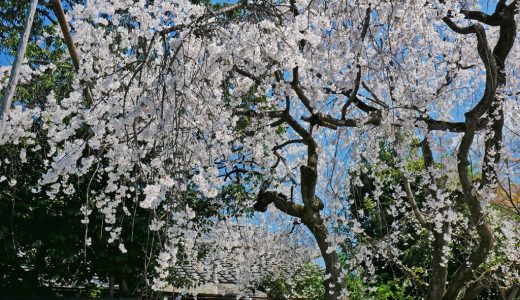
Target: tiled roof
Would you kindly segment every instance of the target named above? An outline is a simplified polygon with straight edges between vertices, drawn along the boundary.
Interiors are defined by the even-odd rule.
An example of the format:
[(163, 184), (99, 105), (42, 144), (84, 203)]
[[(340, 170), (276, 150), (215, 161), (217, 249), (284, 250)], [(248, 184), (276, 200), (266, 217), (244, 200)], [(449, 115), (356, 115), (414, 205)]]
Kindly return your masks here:
[[(237, 267), (237, 262), (231, 257), (216, 261), (205, 259), (188, 264), (179, 265), (176, 269), (176, 277), (180, 279), (187, 280), (192, 283), (194, 287), (186, 289), (180, 288), (168, 287), (165, 291), (182, 293), (183, 292), (191, 294), (203, 295), (207, 298), (196, 297), (198, 299), (212, 299), (207, 297), (211, 295), (221, 297), (232, 297), (230, 299), (236, 299), (236, 295), (242, 294), (243, 290), (240, 289), (240, 280), (246, 278), (259, 278), (268, 271), (264, 268), (263, 273), (261, 267), (254, 265), (247, 269), (247, 274), (240, 274)], [(266, 299), (265, 294), (248, 287), (248, 295), (252, 296), (252, 299)], [(228, 298), (214, 298), (217, 299), (226, 299)], [(184, 299), (191, 299), (189, 298), (181, 298)]]

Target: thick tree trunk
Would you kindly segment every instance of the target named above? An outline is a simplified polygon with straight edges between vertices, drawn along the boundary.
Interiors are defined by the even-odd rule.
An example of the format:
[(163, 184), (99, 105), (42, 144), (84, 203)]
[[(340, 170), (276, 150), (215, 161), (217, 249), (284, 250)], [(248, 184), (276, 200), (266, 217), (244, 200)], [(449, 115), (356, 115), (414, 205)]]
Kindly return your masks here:
[(348, 299), (345, 297), (341, 297), (341, 292), (344, 286), (344, 284), (340, 277), (341, 271), (337, 254), (335, 249), (329, 249), (331, 245), (328, 240), (329, 233), (325, 223), (319, 212), (323, 206), (317, 197), (311, 203), (310, 199), (306, 198), (307, 205), (301, 205), (288, 201), (285, 195), (272, 191), (260, 192), (254, 207), (255, 211), (265, 212), (269, 204), (273, 203), (279, 210), (290, 215), (301, 219), (303, 223), (307, 226), (315, 238), (320, 250), (321, 255), (325, 262), (326, 279), (324, 280), (325, 294), (323, 299), (328, 300)]
[(347, 299), (345, 298), (341, 298), (341, 292), (344, 286), (343, 282), (340, 278), (341, 271), (339, 263), (339, 259), (337, 254), (336, 249), (330, 249), (332, 251), (328, 251), (331, 244), (327, 240), (328, 234), (328, 230), (321, 217), (319, 211), (315, 212), (316, 211), (307, 210), (303, 220), (304, 224), (309, 228), (316, 240), (320, 250), (321, 255), (325, 262), (326, 279), (324, 281), (325, 292), (324, 299), (329, 300)]
[(115, 277), (112, 275), (110, 275), (109, 278), (109, 285), (108, 294), (110, 299), (112, 299), (114, 298), (115, 284)]
[(316, 240), (325, 263), (326, 273), (324, 283), (325, 291), (324, 300), (336, 300), (341, 299), (341, 292), (343, 288), (343, 282), (340, 278), (341, 271), (337, 254), (335, 249), (328, 249), (332, 246), (328, 239), (329, 234), (326, 224), (321, 216), (320, 211), (325, 207), (320, 198), (316, 196), (316, 187), (318, 175), (317, 170), (317, 160), (316, 143), (313, 141), (308, 143), (309, 147), (309, 153), (307, 165), (300, 168), (301, 188), (302, 199), (304, 204), (303, 211), (301, 218), (304, 224), (309, 228)]
[[(444, 252), (444, 248), (447, 244), (443, 237), (443, 233), (434, 232), (433, 250), (431, 279), (430, 280), (430, 287), (428, 297), (427, 299), (431, 300), (442, 299), (446, 291), (446, 285), (448, 272), (447, 271), (447, 267), (442, 263)], [(444, 223), (443, 232), (448, 225)]]
[(128, 285), (126, 279), (126, 277), (124, 273), (122, 273), (120, 278), (119, 283), (120, 296), (125, 297), (129, 296), (129, 290)]
[(500, 290), (502, 300), (513, 300), (518, 299), (517, 296), (520, 291), (520, 285), (517, 284), (510, 287), (503, 289)]
[[(265, 212), (268, 206), (272, 203), (281, 211), (296, 218), (300, 218), (314, 236), (319, 247), (322, 256), (325, 262), (326, 272), (324, 283), (325, 291), (324, 300), (332, 300), (347, 299), (340, 296), (344, 285), (340, 277), (341, 269), (336, 251), (336, 249), (328, 249), (332, 246), (328, 239), (329, 234), (326, 224), (321, 216), (320, 211), (324, 209), (324, 204), (316, 194), (316, 188), (318, 176), (317, 168), (318, 160), (317, 143), (313, 138), (311, 133), (302, 127), (288, 112), (282, 116), (282, 119), (300, 135), (307, 146), (307, 164), (300, 166), (300, 177), (301, 181), (300, 186), (303, 205), (297, 204), (292, 201), (285, 195), (272, 191), (266, 191), (271, 183), (268, 181), (264, 183), (258, 195), (257, 200), (253, 207), (256, 211)], [(297, 85), (298, 80), (298, 68), (294, 68), (293, 73), (293, 85)]]
[(24, 31), (20, 39), (18, 46), (14, 64), (11, 71), (8, 84), (5, 90), (4, 98), (0, 104), (0, 139), (2, 138), (4, 131), (4, 127), (16, 88), (18, 81), (19, 74), (21, 65), (25, 54), (30, 33), (38, 2), (38, 0), (32, 0), (24, 27)]
[[(430, 300), (434, 300), (441, 299), (444, 295), (446, 291), (447, 277), (448, 273), (447, 264), (444, 260), (444, 248), (448, 243), (445, 241), (444, 236), (450, 229), (450, 224), (447, 222), (443, 222), (441, 232), (437, 232), (425, 219), (418, 208), (416, 204), (408, 181), (405, 178), (405, 188), (409, 198), (409, 202), (414, 210), (415, 215), (422, 227), (432, 232), (434, 237), (432, 243), (432, 262), (431, 275), (427, 299)], [(431, 171), (434, 167), (434, 158), (429, 144), (428, 139), (424, 139), (421, 143), (422, 152), (426, 170)], [(428, 193), (435, 199), (437, 199), (436, 193), (432, 189), (427, 188)], [(439, 187), (442, 183), (436, 180), (430, 173), (430, 179)]]

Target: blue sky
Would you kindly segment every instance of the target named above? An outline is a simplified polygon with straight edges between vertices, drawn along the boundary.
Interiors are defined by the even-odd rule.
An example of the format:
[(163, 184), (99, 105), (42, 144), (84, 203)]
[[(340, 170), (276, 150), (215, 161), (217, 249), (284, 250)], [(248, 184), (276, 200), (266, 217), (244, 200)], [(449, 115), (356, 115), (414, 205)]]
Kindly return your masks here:
[[(480, 0), (480, 5), (481, 3), (482, 8), (485, 12), (489, 13), (493, 11), (496, 5), (497, 1), (495, 0)], [(9, 54), (4, 51), (0, 51), (0, 66), (4, 66), (12, 64), (13, 58)], [(457, 109), (457, 112), (454, 112), (454, 116), (456, 119), (463, 120), (463, 114), (465, 109), (461, 107), (461, 109)], [(219, 0), (213, 2), (217, 3), (236, 3), (238, 0)], [(322, 259), (316, 261), (321, 265), (323, 265)], [(481, 90), (479, 92), (474, 94), (481, 94)]]
[[(493, 12), (497, 2), (497, 0), (479, 0), (482, 7), (483, 11), (489, 13)], [(13, 64), (13, 58), (9, 54), (4, 51), (0, 51), (0, 66), (5, 66)], [(463, 115), (467, 108), (461, 106), (457, 107), (453, 113), (453, 117), (458, 121), (464, 121), (464, 115)], [(471, 99), (470, 101), (466, 101), (467, 104), (473, 104), (482, 93), (484, 88), (482, 86), (481, 90), (474, 94), (475, 99)], [(217, 0), (213, 3), (236, 3), (238, 0)]]
[[(497, 0), (480, 0), (480, 4), (482, 5), (484, 11), (488, 12), (488, 13), (493, 11), (494, 7), (496, 6)], [(0, 51), (0, 66), (4, 66), (12, 64), (13, 60), (11, 56), (9, 55), (4, 51)], [(235, 3), (238, 1), (236, 0), (217, 0), (213, 2), (216, 3)]]
[[(13, 62), (13, 57), (4, 51), (0, 51), (0, 66), (4, 66), (11, 65)], [(217, 0), (212, 2), (216, 3), (235, 3), (239, 1), (237, 0)], [(55, 16), (53, 15), (52, 15), (53, 17)]]

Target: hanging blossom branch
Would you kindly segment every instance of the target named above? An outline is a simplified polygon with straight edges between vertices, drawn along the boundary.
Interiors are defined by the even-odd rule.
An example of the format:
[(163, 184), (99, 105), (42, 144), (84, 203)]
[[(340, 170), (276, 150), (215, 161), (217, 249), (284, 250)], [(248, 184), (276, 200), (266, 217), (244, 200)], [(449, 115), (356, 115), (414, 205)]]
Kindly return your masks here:
[(242, 0), (235, 4), (226, 5), (221, 8), (216, 10), (212, 10), (208, 8), (206, 13), (197, 18), (196, 20), (190, 23), (182, 24), (178, 24), (171, 26), (159, 31), (159, 34), (165, 35), (169, 34), (173, 32), (184, 30), (198, 26), (202, 26), (209, 22), (220, 15), (227, 13), (241, 10), (249, 6), (253, 6), (246, 1)]
[[(191, 184), (203, 193), (206, 201), (223, 210), (229, 203), (219, 193), (221, 186), (240, 184), (254, 210), (265, 213), (270, 205), (306, 226), (325, 262), (325, 299), (335, 300), (347, 297), (344, 278), (359, 268), (377, 280), (370, 261), (381, 257), (400, 274), (411, 279), (419, 295), (431, 299), (448, 299), (478, 292), (483, 277), (496, 276), (483, 270), (485, 263), (497, 250), (492, 237), (498, 225), (490, 223), (480, 197), (492, 186), (492, 179), (477, 187), (468, 168), (469, 152), (478, 133), (491, 129), (497, 133), (485, 148), (484, 164), (495, 170), (500, 156), (486, 156), (500, 147), (500, 124), (491, 122), (490, 115), (500, 116), (500, 97), (501, 67), (515, 38), (509, 21), (500, 26), (499, 46), (491, 52), (484, 28), (479, 24), (463, 27), (446, 17), (446, 40), (431, 32), (439, 10), (411, 3), (346, 3), (348, 9), (313, 1), (262, 2), (241, 2), (215, 10), (194, 5), (188, 1), (173, 6), (167, 1), (150, 4), (134, 3), (120, 15), (117, 6), (99, 9), (112, 17), (92, 20), (92, 6), (74, 8), (77, 49), (66, 40), (73, 63), (79, 67), (79, 52), (86, 63), (80, 67), (97, 78), (90, 83), (100, 97), (88, 112), (74, 106), (81, 101), (77, 93), (68, 99), (52, 99), (44, 112), (48, 118), (49, 145), (61, 150), (53, 155), (48, 174), (43, 175), (42, 184), (56, 184), (58, 191), (75, 176), (80, 176), (100, 165), (99, 178), (107, 178), (93, 200), (111, 227), (111, 241), (118, 239), (116, 213), (124, 212), (126, 195), (135, 195), (135, 206), (153, 211), (155, 231), (161, 221), (162, 246), (154, 289), (165, 287), (169, 268), (176, 263), (177, 245), (185, 242), (188, 250), (195, 241), (191, 223), (193, 212), (179, 196)], [(356, 174), (362, 174), (365, 167), (374, 183), (370, 191), (376, 201), (389, 203), (393, 223), (371, 235), (363, 231), (369, 225), (357, 223), (349, 192)], [(471, 79), (481, 72), (471, 60), (476, 51), (486, 70), (486, 86), (483, 97), (467, 113), (464, 122), (443, 121), (462, 99), (469, 104)], [(466, 236), (477, 234), (476, 248), (450, 279), (446, 263), (457, 264), (450, 256), (452, 231), (461, 229)], [(411, 237), (428, 242), (426, 274), (418, 273), (406, 258), (400, 242), (410, 242), (405, 231), (412, 228)], [(380, 156), (383, 145), (391, 144), (398, 172), (397, 181), (383, 174), (389, 166)], [(343, 275), (337, 250), (350, 241), (353, 248)], [(417, 170), (407, 167), (410, 143), (425, 163)], [(86, 137), (75, 136), (82, 124), (89, 125)], [(496, 11), (516, 8), (501, 2)], [(448, 184), (443, 179), (452, 174), (459, 176)], [(165, 20), (180, 21), (165, 29)], [(468, 47), (476, 37), (477, 51)], [(479, 14), (467, 13), (476, 22)], [(414, 47), (422, 41), (429, 47)], [(460, 236), (468, 247), (474, 244)], [(420, 151), (415, 140), (423, 140)], [(418, 227), (428, 238), (415, 232)], [(106, 28), (95, 22), (114, 25)], [(470, 70), (460, 65), (475, 65)], [(438, 159), (432, 151), (442, 152)], [(469, 216), (471, 228), (465, 228)], [(415, 16), (425, 19), (415, 23)], [(378, 213), (387, 214), (383, 206)], [(89, 155), (91, 148), (98, 156)], [(72, 116), (64, 123), (63, 116)], [(460, 34), (468, 38), (455, 39)]]
[[(448, 245), (443, 236), (451, 229), (449, 223), (443, 222), (441, 232), (434, 232), (434, 255), (432, 277), (434, 281), (430, 288), (429, 299), (452, 299), (464, 283), (471, 279), (472, 274), (483, 262), (492, 246), (493, 240), (493, 234), (486, 223), (478, 198), (473, 189), (467, 167), (468, 163), (467, 156), (475, 133), (486, 128), (487, 119), (481, 118), (490, 107), (494, 98), (498, 79), (498, 69), (494, 54), (489, 47), (484, 29), (480, 24), (475, 24), (468, 27), (459, 27), (447, 16), (444, 21), (452, 30), (460, 34), (476, 34), (478, 43), (477, 49), (486, 69), (486, 87), (483, 97), (471, 110), (466, 113), (466, 122), (454, 122), (438, 121), (428, 117), (421, 116), (417, 120), (426, 121), (429, 130), (451, 131), (464, 133), (458, 155), (459, 177), (462, 184), (466, 203), (470, 207), (472, 219), (481, 239), (479, 246), (470, 256), (467, 264), (462, 264), (453, 277), (449, 284), (446, 288), (447, 266), (443, 262), (444, 258), (443, 249)], [(341, 119), (337, 119), (332, 116), (315, 111), (299, 82), (298, 67), (294, 67), (293, 72), (293, 79), (291, 86), (300, 100), (311, 114), (311, 117), (302, 117), (302, 120), (309, 122), (311, 127), (317, 125), (333, 129), (340, 127), (356, 127), (364, 124), (379, 125), (381, 121), (381, 110), (365, 104), (355, 96), (359, 87), (360, 77), (360, 69), (357, 74), (354, 91), (342, 92), (335, 92), (328, 88), (324, 88), (326, 92), (334, 94), (343, 94), (349, 98), (343, 107)], [(357, 106), (371, 116), (366, 120), (346, 119), (346, 109), (351, 102), (362, 103)], [(405, 179), (404, 184), (409, 202), (419, 223), (427, 229), (428, 225), (414, 201), (409, 182)], [(427, 169), (431, 169), (433, 165), (432, 155), (427, 142), (423, 142), (423, 150)], [(239, 71), (243, 75), (253, 79), (253, 75), (245, 71)], [(508, 24), (508, 28), (502, 28), (508, 31), (516, 26), (511, 26), (514, 22)], [(508, 8), (514, 10), (516, 4), (511, 4)], [(499, 41), (496, 48), (500, 49), (500, 45), (505, 43)], [(500, 34), (501, 38), (509, 34)], [(486, 154), (490, 147), (486, 146)], [(511, 45), (510, 38), (507, 43)], [(496, 9), (500, 9), (500, 4)]]

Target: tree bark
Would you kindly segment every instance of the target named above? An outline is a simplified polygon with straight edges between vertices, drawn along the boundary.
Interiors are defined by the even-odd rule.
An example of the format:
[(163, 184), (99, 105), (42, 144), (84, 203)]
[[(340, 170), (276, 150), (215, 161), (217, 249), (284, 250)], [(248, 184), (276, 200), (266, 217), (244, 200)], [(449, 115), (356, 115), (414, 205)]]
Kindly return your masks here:
[(5, 124), (15, 91), (17, 86), (20, 69), (25, 53), (33, 22), (38, 2), (38, 0), (32, 0), (24, 27), (24, 31), (20, 39), (18, 46), (14, 64), (11, 71), (8, 84), (6, 87), (4, 97), (0, 105), (0, 139), (3, 137)]
[(341, 292), (343, 288), (343, 284), (340, 277), (341, 271), (337, 254), (336, 249), (328, 250), (331, 245), (327, 240), (328, 236), (328, 230), (321, 217), (319, 212), (307, 211), (303, 219), (303, 223), (307, 226), (315, 238), (325, 263), (326, 278), (323, 283), (325, 288), (324, 300), (336, 300), (341, 299)]
[(110, 299), (112, 299), (114, 298), (115, 290), (115, 279), (114, 275), (110, 275), (109, 278), (109, 284), (108, 295)]
[(119, 283), (120, 296), (122, 297), (126, 297), (129, 296), (129, 290), (128, 285), (126, 279), (126, 277), (124, 273), (121, 273)]
[(479, 55), (485, 66), (486, 70), (486, 86), (484, 94), (478, 104), (465, 114), (466, 130), (461, 140), (457, 155), (457, 167), (460, 183), (462, 187), (464, 199), (470, 213), (470, 218), (473, 226), (475, 226), (480, 239), (477, 246), (472, 252), (466, 261), (461, 264), (454, 274), (447, 288), (443, 299), (448, 300), (455, 299), (459, 294), (462, 288), (474, 275), (475, 270), (484, 262), (490, 252), (495, 240), (494, 235), (488, 224), (475, 186), (468, 168), (469, 164), (469, 152), (475, 136), (477, 124), (479, 119), (489, 108), (494, 100), (497, 84), (497, 64), (488, 44), (484, 27), (480, 24), (476, 24), (463, 28), (459, 27), (448, 18), (443, 18), (447, 25), (456, 32), (463, 34), (475, 33), (477, 37), (477, 46)]
[[(300, 218), (311, 232), (315, 238), (325, 263), (326, 273), (330, 276), (323, 282), (325, 289), (324, 300), (333, 300), (346, 299), (341, 297), (341, 291), (343, 288), (343, 284), (340, 278), (341, 271), (337, 254), (335, 249), (328, 250), (331, 245), (328, 241), (328, 230), (324, 221), (320, 214), (320, 209), (314, 209), (306, 205), (301, 205), (288, 201), (286, 196), (277, 192), (269, 191), (260, 193), (254, 206), (255, 211), (264, 212), (272, 202), (278, 210), (294, 217)], [(315, 201), (319, 201), (317, 198)]]
[[(432, 232), (433, 236), (432, 247), (432, 256), (430, 277), (428, 295), (427, 299), (432, 300), (441, 299), (446, 291), (446, 284), (448, 272), (447, 262), (444, 262), (444, 247), (448, 245), (444, 238), (444, 234), (448, 233), (450, 229), (450, 224), (444, 220), (442, 224), (441, 232), (437, 232), (435, 228), (426, 222), (419, 212), (415, 212), (416, 216), (418, 214), (423, 218), (423, 222), (418, 216), (419, 221), (423, 227)], [(438, 186), (442, 184), (432, 176), (430, 172), (434, 169), (434, 158), (427, 137), (421, 143), (421, 147), (423, 155), (423, 159), (426, 169), (429, 173), (429, 178)], [(432, 198), (438, 201), (436, 194), (431, 188), (426, 188), (427, 192), (431, 195)], [(404, 185), (409, 195), (408, 197), (414, 199), (408, 183)], [(445, 209), (441, 209), (438, 213), (444, 213)], [(418, 207), (414, 209), (418, 211)]]
[[(332, 245), (328, 239), (329, 235), (327, 227), (325, 222), (321, 216), (320, 212), (324, 207), (323, 203), (320, 198), (316, 196), (316, 186), (318, 177), (317, 168), (318, 158), (317, 149), (317, 145), (311, 134), (294, 120), (286, 110), (281, 118), (290, 126), (302, 137), (304, 142), (307, 146), (307, 164), (300, 167), (300, 177), (301, 181), (300, 186), (303, 205), (297, 204), (291, 201), (283, 194), (272, 191), (268, 191), (261, 189), (254, 207), (255, 211), (265, 212), (269, 204), (273, 203), (277, 209), (294, 217), (300, 218), (311, 232), (316, 240), (322, 256), (325, 262), (326, 278), (323, 283), (325, 290), (324, 300), (337, 300), (341, 299), (341, 292), (344, 286), (341, 276), (341, 270), (338, 257), (335, 249), (329, 249)], [(267, 189), (268, 184), (264, 187)]]
[(520, 291), (520, 286), (519, 284), (515, 284), (515, 285), (500, 290), (500, 293), (503, 300), (512, 300), (517, 299), (517, 296)]
[[(441, 299), (446, 291), (446, 285), (447, 277), (448, 273), (447, 266), (443, 264), (442, 260), (444, 255), (444, 248), (447, 244), (442, 235), (444, 234), (433, 231), (434, 239), (432, 243), (433, 247), (432, 267), (429, 292), (428, 299), (432, 300)], [(443, 232), (449, 225), (445, 223), (443, 225)]]
[[(66, 19), (64, 11), (60, 0), (50, 0), (54, 12), (57, 17), (64, 39), (66, 45), (70, 56), (73, 62), (74, 69), (78, 73), (80, 69), (80, 63), (79, 56), (72, 37), (68, 23)], [(83, 93), (89, 105), (93, 104), (93, 98), (92, 93), (88, 86), (89, 85), (82, 81), (81, 82), (84, 86)]]

